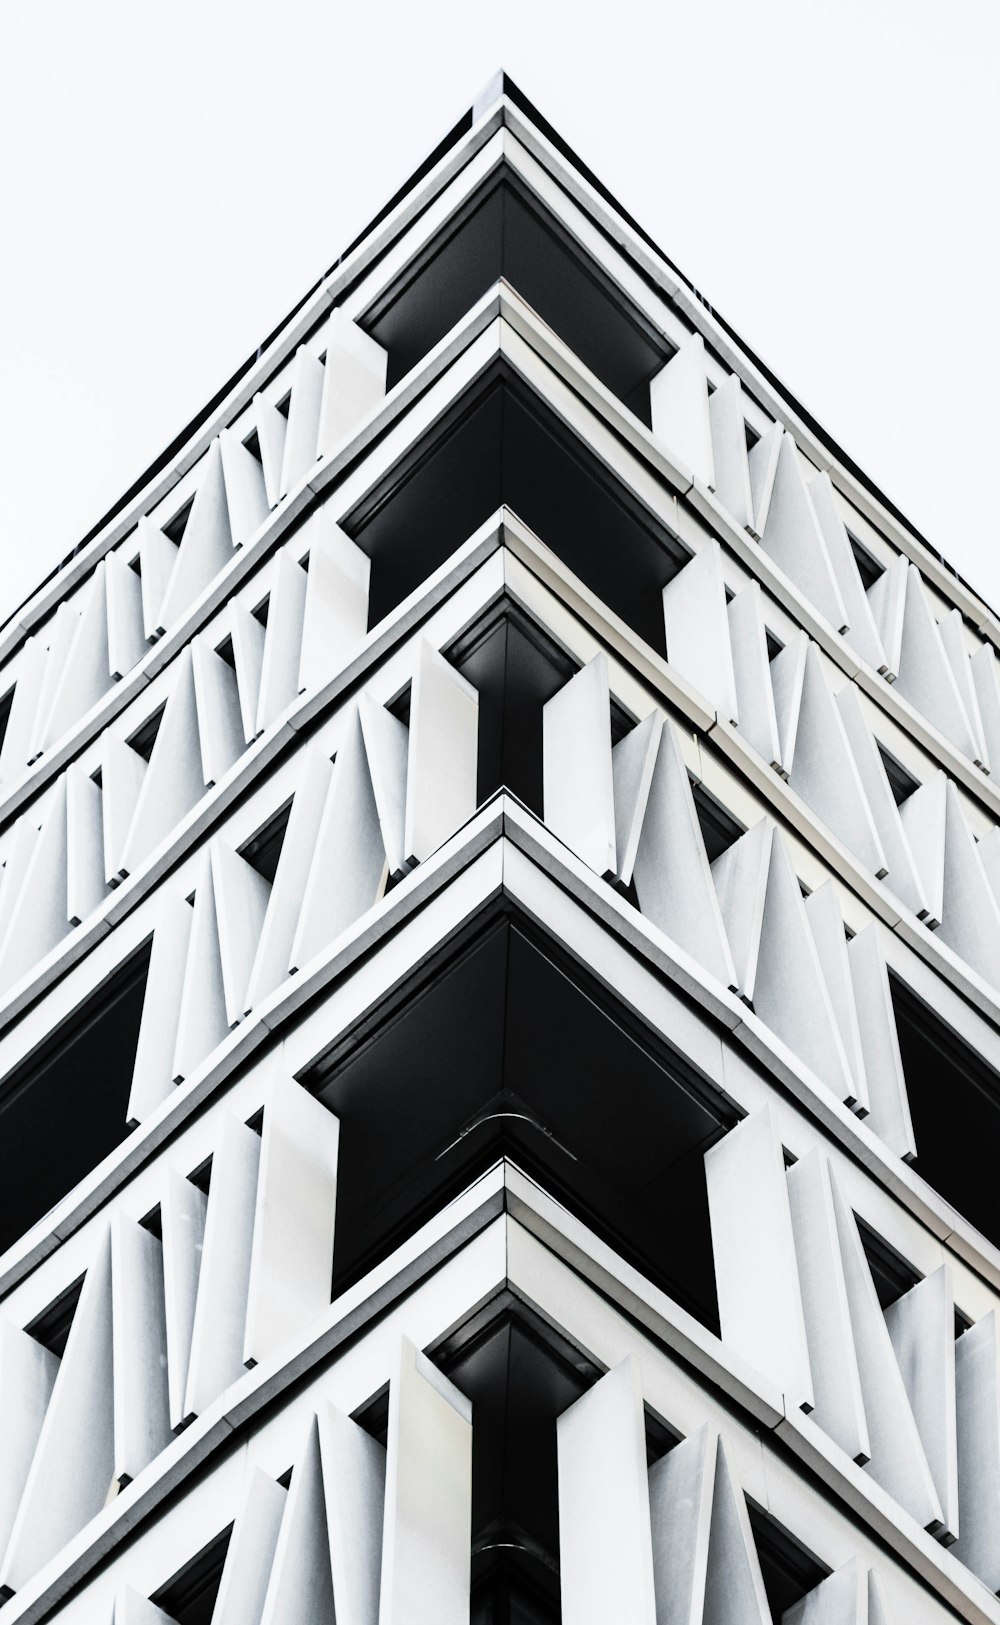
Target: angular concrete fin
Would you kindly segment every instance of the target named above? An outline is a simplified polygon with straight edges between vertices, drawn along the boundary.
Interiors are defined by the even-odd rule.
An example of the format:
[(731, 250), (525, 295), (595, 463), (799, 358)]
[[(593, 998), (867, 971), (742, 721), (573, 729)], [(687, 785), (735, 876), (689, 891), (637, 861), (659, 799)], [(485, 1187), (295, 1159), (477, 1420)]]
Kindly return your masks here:
[(260, 393), (254, 397), (254, 420), (260, 449), (266, 496), (270, 508), (276, 506), (283, 494), (281, 480), (287, 425), (286, 417)]
[(338, 1617), (335, 1611), (317, 1421), (314, 1415), (310, 1420), (305, 1446), (295, 1463), (279, 1527), (271, 1572), (260, 1618), (262, 1625), (290, 1625), (294, 1621), (334, 1622)]
[(105, 881), (110, 885), (116, 884), (123, 874), (122, 859), (147, 768), (147, 761), (124, 740), (108, 729), (102, 738), (101, 785), (103, 827), (103, 852)]
[(122, 548), (107, 553), (105, 560), (105, 580), (109, 676), (116, 681), (121, 679), (139, 663), (147, 652), (144, 624), (141, 576), (127, 562)]
[(405, 871), (404, 846), (404, 831), (408, 746), (408, 727), (363, 690), (358, 699), (358, 713), (386, 859), (390, 874), (400, 874)]
[(634, 1625), (655, 1625), (657, 1613), (650, 1517), (650, 1485), (647, 1477), (645, 1423), (639, 1362), (630, 1354), (562, 1414), (557, 1421), (561, 1606), (564, 1625), (601, 1625), (616, 1618)]
[(631, 882), (661, 736), (662, 726), (660, 714), (654, 710), (612, 748), (612, 765), (615, 817), (615, 839), (619, 878), (626, 887)]
[(916, 1150), (886, 964), (879, 942), (879, 925), (872, 920), (847, 945), (867, 1082), (869, 1114), (868, 1125), (893, 1152), (905, 1160), (914, 1158)]
[(47, 649), (31, 734), (27, 741), (27, 761), (32, 762), (40, 756), (46, 747), (48, 739), (48, 722), (53, 703), (62, 685), (62, 680), (81, 622), (80, 611), (74, 603), (63, 599), (44, 631)]
[(709, 538), (706, 545), (663, 587), (662, 596), (668, 662), (707, 699), (723, 720), (739, 723), (738, 707), (721, 550), (715, 538)]
[(245, 1366), (262, 1362), (330, 1307), (338, 1164), (339, 1120), (292, 1078), (279, 1073), (272, 1078), (264, 1110), (243, 1354)]
[(954, 1555), (982, 1580), (990, 1592), (1000, 1592), (1000, 1327), (996, 1310), (989, 1312), (958, 1337), (955, 1347), (959, 1537), (953, 1548)]
[(703, 1625), (770, 1625), (771, 1616), (744, 1495), (728, 1453), (724, 1439), (720, 1437), (717, 1447)]
[(479, 693), (426, 639), (419, 640), (411, 690), (404, 831), (404, 856), (408, 867), (425, 860), (474, 814), (477, 804)]
[(119, 1589), (115, 1599), (113, 1625), (176, 1625), (175, 1619), (127, 1584)]
[(867, 1082), (858, 1016), (848, 954), (848, 945), (836, 887), (831, 878), (806, 899), (805, 907), (854, 1087), (844, 1103), (864, 1116), (869, 1110)]
[(387, 1454), (383, 1446), (348, 1416), (328, 1403), (318, 1416), (321, 1460), (337, 1621), (342, 1625), (378, 1625)]
[(832, 484), (828, 473), (822, 470), (809, 481), (808, 490), (845, 608), (849, 624), (848, 641), (865, 662), (877, 672), (885, 672), (887, 660), (845, 526), (837, 507)]
[(161, 1202), (162, 1249), (170, 1427), (178, 1430), (189, 1417), (185, 1404), (199, 1276), (203, 1249), (208, 1197), (175, 1169), (167, 1166)]
[[(289, 972), (296, 932), (307, 894), (306, 888), (312, 866), (333, 771), (332, 763), (318, 747), (308, 743), (300, 754), (301, 776), (291, 807), (275, 875), (246, 993), (247, 1010), (253, 1009), (282, 983)], [(327, 900), (324, 894), (316, 900), (325, 911)]]
[(870, 872), (882, 878), (888, 867), (839, 711), (828, 686), (818, 649), (810, 640), (808, 644), (794, 758), (788, 773), (788, 783)]
[(609, 673), (606, 656), (601, 652), (582, 668), (543, 706), (543, 798), (545, 822), (555, 835), (600, 876), (616, 872), (614, 791), (611, 752)]
[(971, 675), (974, 686), (986, 751), (991, 763), (991, 769), (995, 774), (1000, 766), (1000, 678), (995, 651), (991, 645), (983, 643), (976, 651), (969, 661)]
[(318, 434), (318, 455), (324, 457), (329, 455), (385, 397), (388, 359), (388, 352), (341, 309), (333, 309), (327, 326), (325, 370)]
[(121, 872), (133, 874), (205, 794), (191, 653), (187, 646), (176, 661), (176, 679), (166, 704), (137, 800), (121, 859)]
[(245, 1488), (228, 1545), (211, 1625), (260, 1625), (266, 1593), (272, 1570), (287, 1494), (283, 1486), (256, 1467), (249, 1467)]
[(648, 1478), (656, 1612), (656, 1620), (674, 1622), (678, 1625), (700, 1625), (703, 1620), (714, 1494), (718, 1436), (707, 1424), (675, 1446), (649, 1469)]
[(732, 659), (741, 734), (771, 767), (781, 769), (781, 756), (760, 587), (756, 581), (750, 581), (734, 596), (727, 609)]
[(781, 1625), (869, 1625), (869, 1591), (868, 1572), (856, 1556), (824, 1580), (797, 1603), (781, 1615)]
[(733, 959), (737, 990), (749, 1005), (753, 1003), (774, 826), (769, 819), (763, 818), (715, 859), (710, 867), (726, 935)]
[(47, 652), (43, 637), (38, 635), (27, 637), (22, 646), (16, 669), (17, 674), (7, 725), (0, 748), (0, 781), (9, 786), (17, 782), (26, 772), (29, 759), (33, 754), (36, 725), (47, 657)]
[(951, 1270), (945, 1263), (902, 1295), (884, 1311), (892, 1345), (943, 1512), (945, 1531), (955, 1538), (959, 1533), (955, 1366), (955, 1307)]
[(194, 913), (184, 898), (167, 893), (162, 895), (159, 915), (154, 931), (126, 1117), (130, 1126), (145, 1121), (174, 1091), (174, 1050), (180, 1015)]
[(104, 863), (102, 789), (87, 773), (78, 760), (70, 763), (66, 770), (67, 858), (67, 885), (66, 914), (70, 925), (77, 925), (102, 903), (108, 892)]
[(769, 663), (769, 670), (778, 735), (779, 771), (787, 778), (792, 772), (804, 686), (806, 665), (810, 642), (804, 631), (796, 630), (784, 646)]
[[(384, 889), (387, 863), (384, 821), (381, 817), (359, 712), (352, 708), (329, 780), (295, 928), (284, 973), (297, 970), (322, 951), (379, 899)], [(294, 859), (289, 879), (288, 916), (291, 920), (291, 882), (299, 880), (305, 868), (301, 857)], [(397, 727), (403, 726), (382, 707), (372, 707)]]
[(991, 830), (981, 837), (977, 846), (978, 853), (995, 900), (1000, 901), (1000, 828), (994, 826)]
[(191, 642), (191, 655), (203, 779), (206, 787), (219, 783), (243, 753), (246, 746), (236, 671), (219, 654), (204, 633)]
[(909, 563), (904, 555), (899, 555), (867, 590), (866, 596), (885, 657), (885, 675), (891, 683), (898, 677), (901, 661)]
[(715, 472), (704, 340), (698, 332), (686, 338), (669, 362), (650, 381), (650, 404), (652, 432), (668, 449), (674, 458), (710, 488), (715, 488)]
[(938, 628), (941, 640), (971, 732), (975, 748), (974, 761), (986, 771), (990, 772), (990, 758), (985, 737), (985, 731), (979, 705), (977, 689), (973, 679), (971, 656), (964, 642), (962, 613), (954, 608), (943, 617)]
[(82, 611), (76, 624), (73, 639), (60, 670), (47, 713), (42, 723), (42, 735), (39, 742), (45, 750), (64, 736), (113, 686), (110, 665), (105, 561), (101, 560), (87, 588)]
[(31, 855), (39, 838), (37, 814), (33, 806), (29, 806), (11, 827), (4, 855), (4, 864), (0, 886), (0, 945), (4, 939), (15, 905), (22, 890)]
[(189, 943), (176, 1026), (172, 1068), (173, 1081), (179, 1083), (191, 1075), (227, 1034), (229, 1027), (217, 913), (209, 853), (205, 851), (200, 864)]
[(677, 734), (669, 720), (664, 720), (634, 866), (635, 885), (641, 912), (726, 987), (736, 990), (738, 981)]
[(867, 722), (856, 685), (849, 681), (834, 697), (863, 790), (887, 863), (887, 884), (903, 904), (921, 918), (926, 917), (929, 908), (880, 752)]
[(307, 583), (307, 575), (287, 545), (278, 551), (274, 562), (264, 643), (256, 722), (256, 733), (264, 732), (297, 696), (299, 660), (301, 652)]
[(162, 1241), (120, 1210), (112, 1213), (111, 1226), (113, 1367), (114, 1387), (114, 1477), (121, 1485), (137, 1476), (171, 1441), (168, 1382)]
[(231, 429), (222, 429), (219, 439), (232, 545), (238, 548), (250, 539), (268, 516), (270, 505), (268, 501), (262, 464)]
[(472, 1409), (469, 1400), (411, 1343), (403, 1337), (395, 1376), (390, 1385), (385, 1497), (378, 1625), (468, 1625), (470, 1604), (472, 1493)]
[(909, 795), (900, 807), (901, 820), (928, 908), (927, 923), (932, 927), (940, 925), (944, 911), (945, 845), (948, 776), (940, 769), (933, 776)]
[(869, 1570), (868, 1579), (868, 1620), (867, 1625), (893, 1625), (893, 1618), (887, 1606), (874, 1570)]
[(282, 497), (298, 484), (314, 465), (318, 455), (318, 437), (324, 377), (324, 365), (304, 346), (300, 346), (290, 367), (291, 388), (280, 478), (280, 493)]
[(231, 1028), (242, 1019), (246, 1009), (246, 995), (271, 891), (271, 883), (220, 837), (215, 837), (209, 848), (227, 1022)]
[(810, 1411), (815, 1403), (782, 1149), (772, 1108), (767, 1104), (757, 1109), (708, 1150), (704, 1159), (722, 1338), (736, 1353), (782, 1389), (788, 1405)]
[(241, 717), (245, 742), (249, 744), (257, 735), (257, 721), (265, 643), (265, 627), (240, 601), (233, 599), (229, 606), (229, 625), (233, 646), (234, 660)]
[(332, 520), (325, 509), (318, 509), (301, 535), (309, 538), (309, 561), (298, 677), (298, 691), (316, 691), (345, 666), (360, 649), (367, 635), (371, 560)]
[(200, 480), (179, 545), (174, 566), (159, 614), (159, 621), (165, 629), (180, 620), (209, 584), (226, 566), (232, 555), (232, 539), (219, 443), (217, 439), (212, 442), (202, 464)]
[(201, 1262), (198, 1281), (184, 1409), (185, 1416), (201, 1414), (226, 1388), (244, 1373), (243, 1350), (261, 1138), (233, 1115), (225, 1116), (213, 1156)]
[[(57, 780), (46, 802), (40, 832), (35, 842), (0, 945), (0, 988), (8, 988), (28, 972), (66, 936), (70, 928), (67, 916), (68, 874), (66, 776), (62, 774)], [(37, 818), (37, 806), (31, 809), (30, 817)]]
[(0, 1428), (0, 1555), (6, 1549), (60, 1364), (59, 1358), (36, 1339), (9, 1320), (0, 1319), (0, 1393), (3, 1397), (3, 1424)]
[(167, 622), (164, 612), (164, 605), (172, 576), (178, 559), (178, 547), (149, 517), (141, 517), (137, 527), (140, 586), (144, 636), (147, 643), (155, 642), (166, 630)]
[(742, 529), (754, 530), (753, 492), (751, 484), (741, 383), (736, 374), (728, 374), (709, 397), (709, 411), (715, 478), (714, 484), (717, 496), (736, 524)]
[(106, 1229), (87, 1270), (0, 1573), (0, 1585), (17, 1591), (103, 1508), (114, 1478), (114, 1446), (110, 1237)]
[(988, 881), (977, 843), (966, 822), (956, 787), (950, 779), (945, 779), (945, 829), (943, 891), (943, 910), (937, 935), (976, 971), (995, 988), (1000, 988), (1000, 908)]
[(942, 642), (941, 633), (928, 602), (919, 570), (910, 563), (907, 573), (902, 642), (896, 689), (950, 742), (973, 761), (977, 761), (978, 747), (953, 672)]
[(836, 632), (846, 631), (848, 616), (807, 486), (802, 462), (794, 439), (787, 431), (781, 439), (770, 502), (761, 536), (761, 546), (818, 612), (823, 615)]
[(775, 482), (784, 431), (782, 424), (775, 422), (760, 436), (749, 453), (748, 459), (753, 505), (753, 521), (749, 528), (755, 537), (760, 538), (766, 525)]

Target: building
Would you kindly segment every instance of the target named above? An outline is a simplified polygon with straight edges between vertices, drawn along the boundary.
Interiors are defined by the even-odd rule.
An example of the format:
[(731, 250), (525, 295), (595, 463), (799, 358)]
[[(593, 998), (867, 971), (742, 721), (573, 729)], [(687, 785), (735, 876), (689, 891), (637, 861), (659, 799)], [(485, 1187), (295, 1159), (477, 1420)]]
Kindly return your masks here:
[(1000, 999), (1000, 622), (707, 305), (508, 80), (500, 78), (202, 415), (0, 632), (0, 1143), (3, 1229), (0, 1268), (0, 1624), (539, 1625), (1000, 1623), (1000, 1224), (996, 1180)]

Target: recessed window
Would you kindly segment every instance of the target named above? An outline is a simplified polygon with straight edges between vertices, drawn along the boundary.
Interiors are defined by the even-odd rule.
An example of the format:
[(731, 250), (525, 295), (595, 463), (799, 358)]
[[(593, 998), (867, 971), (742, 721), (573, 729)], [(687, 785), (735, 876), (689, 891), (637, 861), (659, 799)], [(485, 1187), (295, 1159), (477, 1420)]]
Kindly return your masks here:
[(174, 516), (170, 521), (160, 527), (165, 535), (175, 544), (179, 545), (190, 516), (194, 500), (193, 495)]
[(866, 592), (884, 573), (884, 568), (864, 546), (848, 531), (848, 539)]
[(919, 788), (919, 783), (888, 750), (875, 741), (897, 806), (901, 804)]
[(166, 701), (154, 714), (143, 722), (133, 735), (128, 738), (127, 742), (130, 747), (148, 763), (151, 757), (155, 741), (162, 721)]
[(260, 463), (262, 463), (262, 456), (258, 433), (255, 428), (248, 437), (242, 442), (246, 450)]

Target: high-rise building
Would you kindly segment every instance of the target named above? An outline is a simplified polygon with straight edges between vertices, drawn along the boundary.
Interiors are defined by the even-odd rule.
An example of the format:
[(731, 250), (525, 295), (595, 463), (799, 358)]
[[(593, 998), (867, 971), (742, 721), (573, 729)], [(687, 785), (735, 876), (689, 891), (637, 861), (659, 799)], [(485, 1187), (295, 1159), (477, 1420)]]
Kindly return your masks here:
[(1000, 621), (729, 328), (508, 80), (499, 78), (212, 403), (0, 631), (0, 1245), (0, 1624), (131, 1625), (712, 1625), (1000, 1623), (1000, 1207), (997, 1190), (1000, 1041)]

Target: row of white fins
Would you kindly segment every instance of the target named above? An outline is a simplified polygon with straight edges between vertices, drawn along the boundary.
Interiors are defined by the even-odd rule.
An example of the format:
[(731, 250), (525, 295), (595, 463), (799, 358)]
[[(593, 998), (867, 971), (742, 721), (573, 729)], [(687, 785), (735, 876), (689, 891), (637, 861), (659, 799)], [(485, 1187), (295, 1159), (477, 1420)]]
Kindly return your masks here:
[(381, 896), (389, 875), (400, 876), (428, 856), (475, 812), (477, 796), (478, 692), (425, 640), (420, 641), (411, 688), (408, 726), (364, 691), (350, 709), (334, 763), (313, 743), (299, 752), (300, 778), (291, 806), (273, 884), (220, 837), (213, 838), (204, 855), (192, 906), (181, 894), (165, 895), (154, 935), (127, 1116), (132, 1123), (144, 1120), (192, 1073), (243, 1018), (364, 914)]
[(1000, 760), (1000, 699), (994, 650), (984, 642), (971, 657), (964, 643), (961, 612), (955, 607), (938, 624), (930, 608), (919, 570), (901, 554), (866, 591), (827, 472), (815, 473), (808, 481), (793, 436), (777, 422), (747, 451), (741, 384), (734, 374), (709, 393), (703, 340), (696, 334), (680, 349), (651, 385), (652, 430), (716, 495), (738, 525), (747, 530), (834, 629), (845, 634), (859, 656), (898, 689), (951, 743), (985, 771)]
[(141, 866), (213, 787), (225, 777), (255, 739), (273, 725), (302, 692), (314, 691), (346, 664), (364, 640), (367, 629), (369, 560), (319, 509), (309, 523), (309, 568), (305, 571), (289, 547), (277, 551), (264, 625), (237, 599), (228, 604), (225, 622), (233, 650), (230, 664), (202, 633), (181, 651), (148, 760), (112, 726), (101, 740), (100, 782), (75, 761), (60, 774), (43, 804), (28, 806), (12, 830), (0, 893), (0, 990), (15, 983), (106, 900), (112, 889)]
[(923, 1527), (954, 1547), (955, 1554), (993, 1591), (1000, 1590), (1000, 1330), (993, 1310), (956, 1338), (952, 1278), (945, 1263), (882, 1310), (855, 1217), (827, 1157), (817, 1149), (787, 1168), (771, 1107), (761, 1107), (707, 1152), (706, 1171), (722, 1340), (783, 1389), (787, 1405), (801, 1408)]
[(179, 1428), (211, 1406), (232, 1383), (323, 1314), (331, 1299), (339, 1121), (295, 1081), (277, 1075), (267, 1098), (260, 1135), (232, 1114), (225, 1116), (212, 1155), (208, 1195), (175, 1168), (165, 1167), (160, 1204), (160, 1237), (120, 1211), (114, 1214), (85, 1276), (61, 1360), (19, 1325), (0, 1319), (0, 1565), (0, 1585), (16, 1590), (166, 1448)]
[[(885, 879), (897, 897), (991, 984), (1000, 988), (1000, 830), (995, 826), (978, 843), (969, 831), (954, 784), (941, 769), (898, 806), (855, 684), (848, 681), (833, 695), (816, 644), (801, 630), (769, 661), (760, 587), (750, 582), (727, 605), (718, 544), (712, 543), (686, 566), (663, 591), (669, 661), (742, 733), (873, 875)], [(973, 661), (996, 749), (994, 759), (1000, 762), (1000, 689), (993, 651), (985, 647)], [(916, 665), (937, 685), (933, 653), (937, 630), (926, 604), (922, 606), (926, 645), (915, 654)]]
[(260, 394), (253, 401), (254, 426), (260, 451), (259, 461), (232, 430), (223, 430), (207, 451), (179, 545), (148, 517), (140, 520), (136, 531), (103, 558), (78, 600), (65, 600), (42, 631), (26, 639), (0, 759), (0, 784), (17, 782), (29, 764), (60, 740), (111, 688), (140, 662), (154, 642), (177, 624), (232, 557), (234, 549), (249, 541), (272, 510), (322, 456), (327, 455), (385, 395), (386, 352), (338, 310), (328, 324), (325, 364), (303, 346), (293, 360), (287, 417)]
[(721, 984), (737, 991), (779, 1038), (840, 1099), (862, 1114), (892, 1151), (909, 1158), (915, 1149), (886, 967), (874, 921), (848, 941), (834, 883), (830, 880), (804, 900), (782, 833), (765, 817), (710, 865), (675, 725), (654, 712), (612, 747), (607, 661), (599, 654), (544, 706), (543, 718), (545, 821), (595, 872), (635, 885), (640, 911)]

